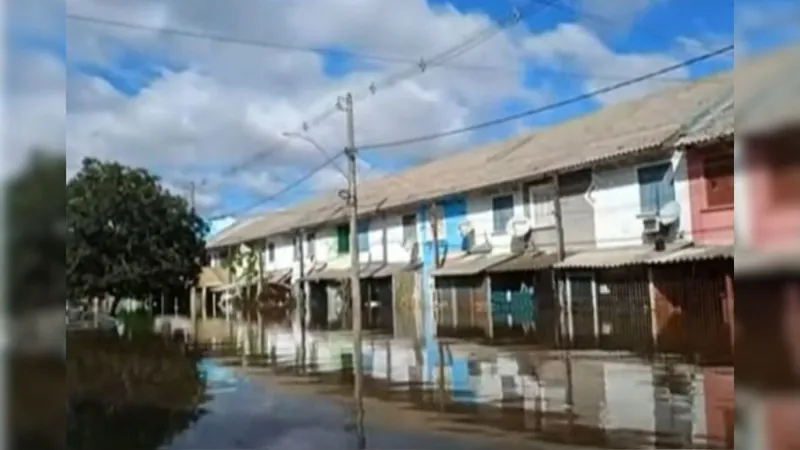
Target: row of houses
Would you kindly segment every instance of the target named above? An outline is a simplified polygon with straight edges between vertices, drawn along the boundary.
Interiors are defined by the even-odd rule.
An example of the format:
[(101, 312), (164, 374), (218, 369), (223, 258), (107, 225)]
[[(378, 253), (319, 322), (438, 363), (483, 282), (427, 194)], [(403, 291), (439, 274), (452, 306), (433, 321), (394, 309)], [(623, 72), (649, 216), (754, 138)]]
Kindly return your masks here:
[[(775, 266), (763, 256), (770, 246), (788, 249), (800, 238), (800, 156), (788, 146), (798, 137), (798, 102), (780, 100), (800, 91), (791, 67), (800, 59), (800, 48), (794, 46), (737, 65), (736, 69), (682, 84), (562, 123), (376, 179), (361, 181), (357, 233), (365, 326), (398, 336), (424, 338), (451, 336), (498, 340), (510, 337), (576, 346), (672, 350), (713, 355), (731, 355), (734, 332), (734, 236), (738, 234), (736, 253), (748, 248), (741, 271)], [(208, 244), (212, 260), (201, 281), (205, 306), (198, 312), (207, 320), (222, 315), (215, 289), (227, 284), (221, 268), (226, 253), (245, 245), (262, 250), (266, 276), (273, 281), (294, 283), (306, 294), (308, 327), (326, 329), (348, 326), (348, 293), (343, 287), (351, 261), (346, 204), (334, 193), (317, 196), (287, 209), (241, 220), (213, 237)], [(747, 183), (734, 183), (734, 172), (746, 167)], [(781, 259), (785, 267), (792, 256)]]

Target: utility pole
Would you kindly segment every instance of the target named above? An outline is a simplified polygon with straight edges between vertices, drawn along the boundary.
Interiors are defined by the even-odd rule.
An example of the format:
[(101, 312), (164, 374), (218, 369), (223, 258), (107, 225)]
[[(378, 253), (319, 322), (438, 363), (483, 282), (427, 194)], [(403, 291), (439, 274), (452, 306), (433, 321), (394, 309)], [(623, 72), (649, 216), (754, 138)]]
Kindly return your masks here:
[[(566, 280), (560, 280), (556, 278), (558, 298), (559, 318), (560, 329), (559, 333), (559, 342), (564, 350), (564, 360), (567, 379), (566, 397), (565, 402), (568, 409), (568, 418), (569, 433), (572, 433), (574, 422), (574, 417), (573, 410), (574, 402), (572, 365), (570, 352), (569, 348), (564, 347), (563, 332), (564, 324), (568, 330), (571, 328), (568, 322), (569, 312), (565, 307), (566, 299)], [(559, 179), (557, 174), (552, 177), (552, 182), (554, 198), (554, 214), (557, 238), (557, 258), (560, 263), (566, 258), (565, 242), (563, 226), (563, 219), (561, 205), (561, 197)], [(572, 334), (569, 333), (568, 345), (572, 345)]]
[(357, 201), (357, 152), (355, 141), (354, 115), (352, 94), (347, 93), (345, 97), (345, 104), (343, 108), (346, 114), (347, 132), (347, 145), (345, 152), (348, 162), (348, 178), (349, 192), (347, 197), (350, 208), (350, 245), (351, 261), (350, 276), (352, 319), (352, 329), (354, 337), (354, 350), (353, 354), (354, 374), (354, 392), (356, 429), (358, 442), (357, 449), (364, 449), (366, 445), (363, 429), (364, 412), (363, 407), (363, 365), (362, 342), (362, 307), (359, 276), (360, 266), (358, 242)]
[(297, 294), (299, 302), (298, 308), (301, 339), (300, 352), (300, 356), (299, 366), (301, 373), (305, 371), (306, 355), (306, 298), (304, 290), (305, 276), (305, 266), (304, 261), (305, 257), (304, 250), (304, 233), (300, 231), (296, 234), (297, 251), (299, 262), (299, 269), (300, 275), (297, 287)]

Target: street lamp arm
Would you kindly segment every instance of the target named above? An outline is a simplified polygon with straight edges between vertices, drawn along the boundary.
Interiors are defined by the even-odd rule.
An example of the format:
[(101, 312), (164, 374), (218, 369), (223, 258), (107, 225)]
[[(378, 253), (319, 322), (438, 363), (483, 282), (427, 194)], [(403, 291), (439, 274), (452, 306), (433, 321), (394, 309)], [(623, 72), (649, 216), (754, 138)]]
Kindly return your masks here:
[[(327, 158), (331, 158), (331, 154), (315, 140), (309, 136), (300, 133), (294, 132), (284, 132), (283, 136), (290, 139), (294, 138), (302, 140), (310, 144), (318, 150), (321, 154)], [(345, 178), (349, 180), (348, 174), (339, 165), (332, 161), (331, 163)]]

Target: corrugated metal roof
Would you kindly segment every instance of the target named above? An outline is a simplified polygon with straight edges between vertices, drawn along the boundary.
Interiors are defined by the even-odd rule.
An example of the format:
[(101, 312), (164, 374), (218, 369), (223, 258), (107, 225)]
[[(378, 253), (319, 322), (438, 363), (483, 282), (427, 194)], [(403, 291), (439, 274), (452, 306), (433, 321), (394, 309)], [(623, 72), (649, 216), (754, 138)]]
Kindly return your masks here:
[(292, 269), (281, 269), (270, 271), (266, 273), (266, 279), (270, 282), (279, 283), (287, 281), (291, 278)]
[(520, 272), (540, 270), (549, 268), (558, 261), (558, 255), (550, 253), (533, 254), (531, 253), (522, 253), (508, 260), (488, 268), (486, 272), (491, 273)]
[(501, 263), (514, 257), (514, 255), (508, 254), (497, 255), (487, 254), (465, 254), (465, 255), (448, 258), (443, 265), (432, 272), (432, 275), (437, 277), (442, 276), (468, 276), (478, 274), (497, 264)]
[(734, 245), (709, 246), (692, 246), (677, 250), (668, 254), (656, 256), (647, 261), (648, 264), (667, 264), (698, 261), (704, 261), (720, 259), (732, 259), (734, 256)]
[(612, 248), (596, 249), (577, 253), (566, 258), (561, 262), (554, 264), (554, 268), (565, 269), (591, 269), (616, 268), (649, 263), (649, 261), (655, 258), (662, 258), (672, 253), (686, 248), (692, 244), (684, 242), (678, 242), (668, 245), (664, 251), (656, 251), (652, 245), (644, 246), (646, 245)]
[(752, 70), (736, 70), (736, 101), (738, 105), (735, 118), (736, 128), (742, 134), (766, 133), (773, 129), (790, 124), (800, 123), (800, 77), (796, 76), (800, 68), (800, 45), (792, 45), (766, 55), (751, 63)]
[(225, 285), (229, 283), (229, 275), (227, 270), (217, 267), (210, 267), (206, 266), (201, 269), (201, 271), (198, 282), (198, 286), (202, 288), (211, 288)]
[[(360, 264), (359, 276), (363, 279), (370, 278), (382, 278), (390, 276), (400, 271), (414, 268), (410, 264), (404, 263), (369, 262)], [(350, 278), (350, 271), (348, 267), (339, 268), (328, 268), (323, 266), (317, 270), (309, 273), (306, 279), (309, 281), (330, 281)]]
[(766, 275), (781, 272), (783, 273), (800, 274), (800, 242), (783, 245), (780, 249), (763, 250), (748, 248), (737, 248), (735, 252), (735, 272), (736, 276), (743, 275), (753, 276)]
[[(765, 83), (769, 74), (779, 73), (786, 53), (797, 53), (800, 46), (795, 46), (781, 53), (738, 64), (736, 69), (672, 87), (632, 101), (622, 103), (537, 131), (527, 133), (471, 151), (444, 158), (378, 179), (367, 180), (359, 185), (359, 205), (362, 214), (428, 201), (448, 195), (591, 166), (608, 160), (662, 147), (666, 143), (691, 143), (734, 133), (731, 110), (723, 108), (718, 120), (709, 120), (699, 127), (692, 123), (698, 114), (718, 104), (735, 82), (735, 101), (739, 101), (743, 92), (757, 92)], [(311, 227), (344, 220), (347, 213), (345, 205), (334, 191), (306, 200), (284, 211), (269, 213), (213, 240), (209, 246), (222, 246), (286, 232), (301, 227)], [(679, 136), (690, 125), (691, 138)]]
[(371, 278), (385, 278), (396, 274), (403, 271), (412, 271), (418, 269), (420, 266), (419, 262), (415, 264), (411, 263), (387, 263), (389, 264), (384, 264), (381, 268), (371, 274)]

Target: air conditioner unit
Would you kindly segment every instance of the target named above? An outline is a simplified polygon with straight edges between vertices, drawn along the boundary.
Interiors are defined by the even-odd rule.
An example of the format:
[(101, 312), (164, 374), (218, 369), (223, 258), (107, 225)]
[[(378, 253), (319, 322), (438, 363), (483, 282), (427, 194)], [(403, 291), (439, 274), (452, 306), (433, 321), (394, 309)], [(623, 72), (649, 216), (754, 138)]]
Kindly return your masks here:
[(643, 228), (643, 234), (650, 235), (659, 233), (661, 229), (661, 225), (657, 215), (653, 214), (651, 215), (640, 215), (639, 218), (641, 220)]

